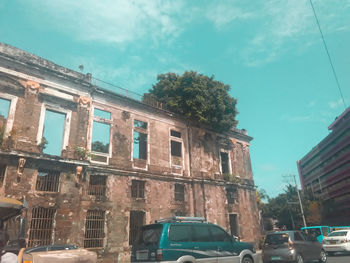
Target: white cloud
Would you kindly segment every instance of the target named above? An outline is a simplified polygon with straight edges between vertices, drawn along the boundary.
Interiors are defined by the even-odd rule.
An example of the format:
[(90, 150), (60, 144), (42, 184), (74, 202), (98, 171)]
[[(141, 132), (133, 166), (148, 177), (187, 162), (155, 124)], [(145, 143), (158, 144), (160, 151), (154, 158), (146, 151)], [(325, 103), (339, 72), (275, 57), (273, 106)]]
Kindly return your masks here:
[(337, 108), (343, 105), (343, 103), (342, 99), (340, 99), (336, 101), (332, 101), (328, 103), (330, 108), (333, 109)]
[(75, 36), (78, 40), (102, 42), (124, 44), (148, 36), (152, 39), (176, 37), (181, 31), (181, 21), (178, 16), (182, 11), (183, 0), (173, 1), (168, 0), (164, 1), (156, 0), (157, 1), (141, 0), (137, 1), (123, 0), (106, 0), (102, 1), (88, 0), (81, 1), (77, 0), (73, 1), (69, 0), (51, 1), (47, 1), (41, 0), (40, 11), (50, 16), (53, 25), (57, 27), (62, 31)]
[(238, 6), (239, 1), (225, 0), (223, 1), (216, 1), (211, 3), (207, 9), (206, 14), (206, 18), (213, 22), (216, 27), (220, 29), (225, 26), (236, 20), (249, 19), (254, 17), (255, 16), (253, 12), (244, 10), (244, 9)]

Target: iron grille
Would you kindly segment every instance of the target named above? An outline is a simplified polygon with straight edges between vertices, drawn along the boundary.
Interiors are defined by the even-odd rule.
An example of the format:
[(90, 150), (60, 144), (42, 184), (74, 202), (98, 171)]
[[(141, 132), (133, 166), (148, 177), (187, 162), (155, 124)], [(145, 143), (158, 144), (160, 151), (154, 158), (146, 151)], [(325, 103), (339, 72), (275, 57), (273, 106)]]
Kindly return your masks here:
[(228, 188), (226, 189), (227, 199), (229, 204), (233, 204), (237, 202), (238, 196), (237, 188)]
[(106, 181), (107, 177), (106, 176), (96, 175), (91, 175), (90, 177), (88, 193), (89, 195), (93, 195), (98, 197), (102, 197), (105, 196), (106, 190)]
[(105, 215), (105, 211), (101, 210), (88, 210), (87, 213), (85, 225), (85, 234), (84, 247), (87, 248), (103, 248), (104, 234)]
[(131, 193), (132, 197), (135, 198), (144, 198), (144, 195), (145, 181), (136, 180), (132, 180)]
[(45, 245), (50, 245), (52, 242), (52, 235), (54, 228), (54, 221), (56, 209), (52, 208), (46, 208), (38, 207), (32, 209), (32, 217), (30, 227), (28, 245), (30, 247)]
[(180, 184), (175, 184), (175, 201), (179, 201), (183, 202), (184, 200), (184, 185)]
[(144, 225), (145, 213), (146, 212), (140, 211), (130, 211), (130, 220), (129, 239), (129, 244), (132, 245), (133, 245), (136, 240), (136, 239), (141, 227)]
[(41, 191), (58, 192), (60, 173), (61, 172), (49, 170), (45, 170), (41, 169), (43, 170), (38, 170), (38, 174), (36, 184), (36, 190)]
[(6, 165), (0, 165), (0, 186), (3, 184), (5, 176), (6, 169)]

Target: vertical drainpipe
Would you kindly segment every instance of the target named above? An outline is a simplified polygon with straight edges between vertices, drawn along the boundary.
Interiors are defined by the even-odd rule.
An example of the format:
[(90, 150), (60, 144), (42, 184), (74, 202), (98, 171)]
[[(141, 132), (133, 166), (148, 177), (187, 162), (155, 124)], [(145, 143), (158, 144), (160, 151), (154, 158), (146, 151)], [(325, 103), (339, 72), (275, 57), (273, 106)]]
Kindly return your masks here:
[(192, 135), (190, 132), (190, 128), (189, 121), (187, 118), (186, 122), (187, 138), (188, 151), (189, 159), (189, 176), (191, 179), (192, 194), (193, 204), (193, 210), (194, 216), (197, 216), (196, 209), (196, 197), (195, 193), (194, 182), (192, 176), (192, 166), (191, 151), (192, 147), (191, 145)]

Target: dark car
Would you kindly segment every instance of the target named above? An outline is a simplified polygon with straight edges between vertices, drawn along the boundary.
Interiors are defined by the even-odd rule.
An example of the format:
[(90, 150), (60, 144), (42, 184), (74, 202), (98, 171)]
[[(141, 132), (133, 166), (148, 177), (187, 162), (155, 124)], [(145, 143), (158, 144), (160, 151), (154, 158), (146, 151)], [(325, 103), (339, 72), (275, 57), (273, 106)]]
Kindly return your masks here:
[(300, 231), (283, 231), (267, 234), (262, 251), (262, 257), (264, 263), (276, 262), (292, 262), (301, 263), (311, 261), (316, 261), (323, 263), (327, 261), (327, 256), (320, 243), (315, 238), (307, 236)]
[(180, 263), (211, 262), (226, 262), (249, 263), (258, 262), (258, 257), (252, 245), (247, 243), (237, 241), (224, 230), (217, 225), (206, 222), (204, 218), (192, 217), (176, 217), (158, 220), (154, 224), (146, 225), (141, 228), (138, 236), (132, 248), (131, 262), (145, 263), (146, 262), (175, 262)]

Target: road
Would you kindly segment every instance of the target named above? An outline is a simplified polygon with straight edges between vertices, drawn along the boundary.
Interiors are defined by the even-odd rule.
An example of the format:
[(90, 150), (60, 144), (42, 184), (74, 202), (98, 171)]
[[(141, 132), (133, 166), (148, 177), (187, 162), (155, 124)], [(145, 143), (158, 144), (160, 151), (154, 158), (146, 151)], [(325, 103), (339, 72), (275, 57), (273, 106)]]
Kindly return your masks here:
[(350, 261), (350, 253), (344, 254), (346, 253), (339, 253), (334, 256), (328, 256), (328, 258), (327, 263), (349, 263)]
[[(350, 263), (350, 253), (337, 253), (336, 255), (332, 256), (328, 256), (327, 263)], [(260, 254), (259, 261), (256, 263), (263, 263), (261, 257), (261, 253), (259, 250), (258, 254)]]

